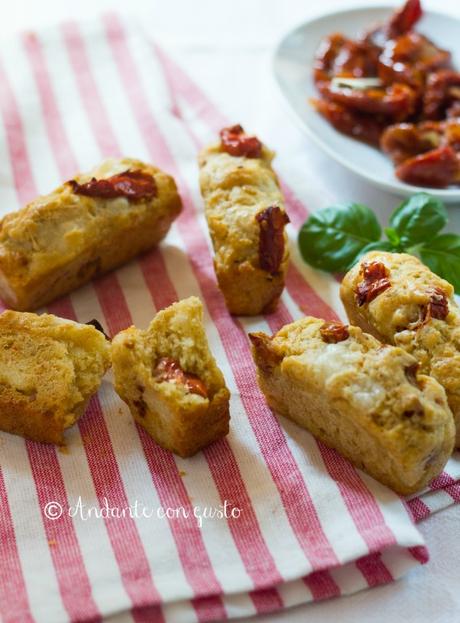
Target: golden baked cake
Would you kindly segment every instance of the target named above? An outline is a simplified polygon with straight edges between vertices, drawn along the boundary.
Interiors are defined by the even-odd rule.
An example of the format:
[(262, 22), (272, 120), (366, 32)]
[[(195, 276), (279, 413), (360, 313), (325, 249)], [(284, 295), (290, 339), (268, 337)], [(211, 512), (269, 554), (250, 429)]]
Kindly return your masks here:
[(181, 201), (173, 178), (155, 167), (133, 159), (108, 159), (87, 174), (78, 175), (49, 194), (38, 198), (19, 211), (6, 215), (0, 222), (0, 296), (8, 306), (18, 310), (33, 310), (68, 292), (74, 290), (94, 277), (111, 270), (158, 243), (166, 234), (172, 222), (181, 210)]
[(341, 287), (341, 297), (351, 323), (359, 326), (383, 342), (399, 346), (414, 356), (419, 363), (421, 372), (433, 376), (445, 389), (457, 428), (456, 443), (460, 447), (460, 309), (454, 300), (454, 290), (451, 284), (436, 275), (417, 258), (409, 254), (374, 251), (366, 254), (344, 277)]
[(240, 125), (221, 130), (221, 141), (206, 148), (199, 154), (200, 184), (205, 206), (205, 213), (215, 253), (214, 265), (219, 287), (223, 293), (228, 310), (234, 315), (254, 315), (273, 311), (283, 290), (289, 255), (285, 225), (289, 220), (284, 208), (284, 201), (276, 175), (271, 166), (274, 154), (255, 137), (246, 135)]
[(452, 451), (454, 440), (454, 424), (443, 387), (435, 380), (418, 372), (416, 360), (402, 349), (381, 343), (357, 327), (306, 317), (284, 327), (272, 337), (261, 333), (250, 334), (259, 383), (269, 405), (279, 413), (289, 418), (350, 460), (356, 466), (401, 494), (411, 494), (421, 489), (440, 473)]
[(212, 442), (226, 435), (229, 429), (229, 393), (222, 375), (209, 349), (202, 320), (203, 314), (202, 304), (197, 297), (189, 297), (157, 313), (145, 332), (132, 326), (116, 335), (112, 344), (112, 356), (116, 391), (129, 408), (134, 418), (153, 438), (159, 445), (183, 457), (191, 456)]
[(92, 326), (78, 323), (47, 314), (39, 316), (35, 314), (7, 311), (0, 314), (0, 429), (15, 434), (37, 441), (59, 444), (64, 443), (64, 431), (71, 427), (84, 412), (89, 399), (97, 390), (104, 374), (110, 365), (110, 344), (101, 332)]

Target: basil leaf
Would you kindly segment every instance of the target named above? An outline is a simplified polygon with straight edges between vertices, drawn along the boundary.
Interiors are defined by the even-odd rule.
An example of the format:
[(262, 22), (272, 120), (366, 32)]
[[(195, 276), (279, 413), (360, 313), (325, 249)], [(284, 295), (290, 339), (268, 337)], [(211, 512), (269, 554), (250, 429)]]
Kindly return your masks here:
[(347, 269), (350, 264), (367, 244), (379, 240), (381, 236), (381, 228), (373, 212), (367, 207), (360, 204), (350, 203), (350, 204), (327, 207), (312, 214), (302, 227), (299, 233), (298, 243), (302, 255), (305, 261), (315, 267), (330, 272), (339, 272)]
[(445, 225), (448, 220), (448, 215), (443, 203), (438, 199), (426, 193), (417, 193), (402, 203), (393, 213), (390, 218), (390, 227), (399, 237), (402, 248), (428, 241), (434, 238)]
[(389, 227), (385, 228), (384, 227), (384, 232), (386, 235), (391, 245), (395, 248), (399, 248), (401, 243), (400, 238), (398, 234), (393, 228)]
[(433, 239), (421, 247), (419, 251), (422, 261), (434, 272), (451, 283), (454, 287), (456, 292), (460, 294), (460, 236), (453, 234), (442, 234)]
[(397, 248), (388, 240), (377, 240), (379, 241), (372, 242), (363, 247), (348, 267), (347, 270), (348, 270), (368, 252), (374, 250), (393, 252), (398, 252)]

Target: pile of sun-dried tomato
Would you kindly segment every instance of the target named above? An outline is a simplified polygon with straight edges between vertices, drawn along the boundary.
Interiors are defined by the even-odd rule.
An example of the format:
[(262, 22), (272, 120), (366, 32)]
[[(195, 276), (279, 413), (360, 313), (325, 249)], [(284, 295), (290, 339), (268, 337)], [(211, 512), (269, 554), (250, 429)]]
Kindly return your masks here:
[(396, 168), (396, 175), (406, 183), (434, 187), (444, 187), (460, 183), (460, 72), (453, 70), (450, 52), (439, 47), (423, 35), (415, 31), (414, 27), (422, 15), (420, 0), (407, 0), (406, 4), (394, 13), (387, 22), (374, 27), (353, 40), (339, 34), (332, 34), (322, 41), (316, 53), (314, 65), (314, 80), (321, 97), (312, 101), (317, 110), (339, 131), (371, 145), (378, 146), (392, 158)]

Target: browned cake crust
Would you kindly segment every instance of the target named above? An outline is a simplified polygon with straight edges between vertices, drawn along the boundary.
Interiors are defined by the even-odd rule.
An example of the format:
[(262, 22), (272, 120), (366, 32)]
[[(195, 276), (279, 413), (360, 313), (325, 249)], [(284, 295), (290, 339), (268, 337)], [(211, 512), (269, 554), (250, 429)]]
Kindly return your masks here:
[[(460, 310), (455, 301), (453, 286), (436, 275), (417, 258), (407, 254), (376, 251), (367, 253), (344, 277), (340, 292), (342, 300), (350, 321), (384, 342), (399, 346), (415, 357), (419, 363), (421, 372), (431, 375), (444, 387), (457, 427), (456, 445), (460, 447)], [(372, 274), (378, 277), (379, 265), (381, 274), (380, 279), (372, 279)], [(382, 279), (386, 281), (382, 287)]]
[(7, 215), (0, 221), (0, 296), (8, 306), (18, 310), (33, 310), (79, 287), (93, 278), (115, 268), (158, 243), (166, 234), (172, 222), (181, 211), (181, 201), (173, 178), (154, 167), (136, 160), (124, 158), (107, 160), (88, 174), (75, 176), (74, 182), (81, 185), (88, 184), (92, 178), (103, 180), (127, 171), (141, 173), (153, 177), (154, 195), (139, 199), (120, 196), (113, 198), (80, 194), (72, 183), (64, 184), (48, 195), (38, 198), (19, 211)]
[(225, 436), (229, 429), (229, 393), (222, 375), (209, 349), (202, 321), (202, 303), (195, 297), (189, 297), (159, 312), (145, 332), (133, 327), (119, 333), (113, 340), (112, 353), (116, 392), (127, 403), (134, 418), (152, 437), (159, 445), (183, 457), (191, 456), (214, 441)]
[(37, 441), (59, 444), (64, 443), (64, 433), (84, 412), (89, 399), (97, 390), (104, 374), (110, 364), (110, 344), (101, 332), (92, 327), (49, 315), (38, 316), (34, 314), (6, 311), (0, 315), (0, 429), (15, 434)]
[(452, 451), (454, 439), (454, 423), (443, 388), (433, 378), (418, 373), (416, 360), (402, 349), (388, 345), (384, 346), (373, 337), (364, 333), (358, 328), (307, 317), (284, 327), (272, 338), (262, 333), (250, 334), (257, 369), (259, 385), (271, 407), (309, 431), (327, 445), (336, 449), (357, 466), (401, 494), (410, 494), (420, 490), (441, 472)]
[(234, 315), (254, 315), (270, 312), (275, 309), (284, 287), (284, 281), (289, 259), (288, 244), (285, 226), (288, 220), (284, 207), (284, 199), (271, 164), (274, 154), (261, 144), (256, 157), (237, 156), (226, 152), (220, 142), (206, 148), (199, 154), (200, 180), (201, 190), (205, 205), (205, 213), (214, 249), (214, 267), (220, 289), (224, 296), (228, 310)]

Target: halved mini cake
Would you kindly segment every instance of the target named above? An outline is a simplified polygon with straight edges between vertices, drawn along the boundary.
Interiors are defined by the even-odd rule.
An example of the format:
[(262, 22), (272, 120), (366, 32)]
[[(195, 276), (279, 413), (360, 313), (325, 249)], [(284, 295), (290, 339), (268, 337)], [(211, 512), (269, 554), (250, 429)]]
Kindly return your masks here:
[(121, 332), (113, 338), (112, 353), (116, 390), (123, 401), (127, 403), (134, 418), (153, 438), (159, 445), (183, 457), (191, 456), (210, 443), (226, 435), (229, 429), (229, 393), (222, 375), (209, 349), (202, 319), (203, 315), (202, 305), (197, 297), (189, 297), (157, 313), (146, 331), (131, 327)]
[(103, 375), (110, 365), (110, 344), (101, 332), (92, 326), (78, 323), (46, 314), (40, 315), (10, 311), (5, 311), (0, 316), (0, 429), (38, 441), (59, 444), (64, 443), (64, 431), (73, 425), (84, 412), (89, 399), (99, 388)]

